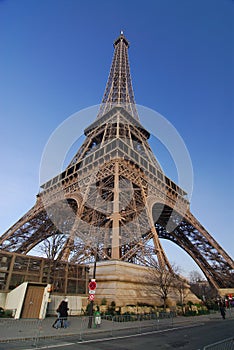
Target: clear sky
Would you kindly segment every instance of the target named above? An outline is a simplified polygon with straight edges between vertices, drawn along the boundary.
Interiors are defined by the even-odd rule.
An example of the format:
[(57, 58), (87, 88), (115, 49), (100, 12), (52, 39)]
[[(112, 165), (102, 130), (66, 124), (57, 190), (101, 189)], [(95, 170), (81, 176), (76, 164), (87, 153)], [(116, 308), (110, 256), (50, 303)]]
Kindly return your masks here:
[[(101, 102), (113, 54), (113, 42), (122, 29), (131, 45), (129, 51), (132, 79), (136, 102), (159, 112), (175, 126), (185, 143), (190, 154), (194, 170), (194, 188), (191, 204), (191, 211), (202, 224), (227, 252), (233, 258), (234, 252), (233, 198), (234, 194), (233, 172), (233, 104), (234, 74), (233, 69), (234, 19), (234, 1), (230, 0), (120, 0), (116, 1), (104, 0), (0, 0), (0, 116), (1, 120), (0, 227), (0, 235), (28, 211), (35, 202), (35, 197), (39, 190), (39, 167), (44, 146), (54, 129), (70, 115), (82, 109)], [(189, 270), (195, 269), (193, 263), (179, 251), (166, 243), (165, 248), (170, 260)], [(160, 154), (156, 154), (167, 175), (172, 176)]]

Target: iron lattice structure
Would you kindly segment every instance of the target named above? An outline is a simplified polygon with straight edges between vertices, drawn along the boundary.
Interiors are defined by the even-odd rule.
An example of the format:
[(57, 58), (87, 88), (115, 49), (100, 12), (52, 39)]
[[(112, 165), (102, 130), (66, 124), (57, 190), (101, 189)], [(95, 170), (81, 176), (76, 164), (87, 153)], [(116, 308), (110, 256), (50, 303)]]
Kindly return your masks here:
[(61, 237), (56, 259), (79, 263), (89, 263), (94, 257), (98, 260), (108, 260), (115, 259), (138, 264), (149, 265), (151, 255), (156, 256), (160, 266), (172, 269), (161, 244), (160, 239), (166, 239), (175, 243), (191, 256), (215, 288), (228, 288), (234, 286), (233, 270), (234, 262), (191, 213), (189, 203), (186, 197), (186, 192), (164, 174), (152, 152), (148, 142), (150, 133), (140, 124), (135, 103), (129, 67), (128, 54), (129, 44), (122, 32), (114, 43), (114, 55), (109, 76), (101, 106), (97, 118), (84, 132), (86, 139), (66, 169), (60, 174), (43, 184), (35, 205), (25, 215), (0, 237), (1, 249), (23, 254), (27, 254), (43, 242), (55, 236)]

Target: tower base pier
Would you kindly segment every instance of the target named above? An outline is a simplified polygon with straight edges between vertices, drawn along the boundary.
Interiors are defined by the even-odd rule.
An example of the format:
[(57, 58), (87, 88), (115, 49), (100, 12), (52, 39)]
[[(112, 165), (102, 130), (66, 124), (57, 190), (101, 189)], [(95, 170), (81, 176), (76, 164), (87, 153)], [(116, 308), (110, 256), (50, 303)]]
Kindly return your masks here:
[[(115, 260), (98, 262), (97, 261), (96, 272), (96, 279), (97, 285), (94, 303), (99, 305), (106, 299), (108, 306), (113, 300), (118, 308), (127, 305), (145, 305), (160, 306), (164, 303), (161, 298), (152, 292), (154, 283), (150, 284), (147, 280), (148, 267), (137, 265), (131, 263)], [(169, 302), (171, 306), (175, 306), (179, 298), (174, 292), (173, 294), (169, 296)], [(199, 299), (189, 291), (188, 300), (195, 302), (199, 302)], [(93, 266), (90, 264), (90, 278), (93, 274)]]
[(221, 288), (217, 290), (219, 291), (218, 292), (221, 297), (226, 297), (224, 296), (230, 295), (234, 296), (234, 288)]

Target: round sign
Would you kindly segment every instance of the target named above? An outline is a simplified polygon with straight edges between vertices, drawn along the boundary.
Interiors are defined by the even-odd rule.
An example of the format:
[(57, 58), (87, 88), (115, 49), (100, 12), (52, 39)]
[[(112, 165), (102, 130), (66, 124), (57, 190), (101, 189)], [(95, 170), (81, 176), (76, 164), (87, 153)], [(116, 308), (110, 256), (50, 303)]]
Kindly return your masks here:
[(90, 281), (88, 286), (90, 290), (95, 290), (97, 285), (95, 281), (91, 281), (91, 283)]
[(92, 301), (93, 301), (95, 296), (93, 295), (95, 294), (90, 294), (89, 296), (89, 300)]

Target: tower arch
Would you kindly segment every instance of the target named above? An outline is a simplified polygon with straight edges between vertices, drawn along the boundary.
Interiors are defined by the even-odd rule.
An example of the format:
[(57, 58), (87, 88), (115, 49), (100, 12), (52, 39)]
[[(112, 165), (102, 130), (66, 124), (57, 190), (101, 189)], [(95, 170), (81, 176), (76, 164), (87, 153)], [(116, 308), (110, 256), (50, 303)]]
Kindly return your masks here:
[[(159, 239), (164, 239), (169, 240), (177, 245), (185, 251), (195, 262), (202, 271), (208, 280), (216, 289), (223, 288), (232, 288), (233, 268), (233, 264), (232, 260), (208, 232), (200, 224), (194, 217), (192, 221), (190, 215), (182, 215), (171, 207), (157, 201), (152, 207), (152, 214)], [(168, 221), (171, 220), (175, 225), (170, 224), (171, 230), (168, 229)]]

